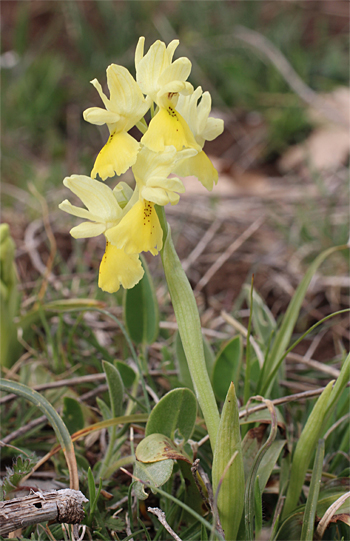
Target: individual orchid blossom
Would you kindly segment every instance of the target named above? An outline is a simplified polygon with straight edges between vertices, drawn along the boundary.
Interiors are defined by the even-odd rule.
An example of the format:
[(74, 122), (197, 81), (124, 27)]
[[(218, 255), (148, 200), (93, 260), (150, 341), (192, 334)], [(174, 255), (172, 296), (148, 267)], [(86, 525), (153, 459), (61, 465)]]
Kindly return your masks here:
[(140, 198), (123, 218), (119, 224), (106, 231), (106, 238), (114, 245), (118, 248), (124, 250), (126, 254), (139, 253), (142, 251), (150, 251), (153, 255), (157, 255), (162, 248), (163, 244), (163, 233), (155, 207), (154, 203)]
[[(208, 91), (202, 93), (202, 88), (198, 87), (191, 96), (179, 96), (176, 108), (185, 120), (190, 128), (196, 141), (203, 150), (205, 140), (212, 141), (223, 132), (224, 126), (223, 120), (217, 118), (209, 117), (211, 109), (211, 97)], [(217, 184), (218, 174), (212, 163), (204, 151), (201, 150), (198, 154), (185, 161), (181, 161), (174, 171), (181, 176), (196, 176), (205, 187), (210, 191), (213, 189), (213, 183)], [(198, 103), (199, 97), (202, 100)]]
[(164, 206), (169, 203), (173, 205), (178, 203), (180, 197), (179, 193), (185, 192), (185, 188), (181, 180), (175, 177), (168, 178), (177, 163), (190, 158), (197, 152), (193, 149), (186, 149), (177, 153), (175, 147), (169, 146), (161, 153), (155, 153), (144, 146), (140, 151), (133, 169), (139, 195), (139, 201), (135, 203), (119, 224), (108, 230), (106, 234), (107, 239), (119, 248), (124, 249), (126, 253), (131, 253), (143, 251), (149, 251), (155, 256), (162, 247), (162, 230), (154, 204)]
[(141, 197), (149, 201), (159, 205), (164, 206), (170, 202), (173, 205), (177, 204), (180, 198), (179, 194), (185, 192), (185, 188), (181, 180), (176, 177), (168, 178), (178, 163), (188, 159), (195, 155), (197, 151), (193, 149), (187, 149), (177, 152), (175, 146), (169, 146), (161, 153), (155, 153), (144, 146), (139, 153), (135, 164), (132, 168)]
[(150, 48), (146, 55), (144, 55), (144, 47), (145, 37), (140, 37), (135, 54), (136, 79), (143, 93), (152, 99), (158, 105), (159, 110), (150, 122), (148, 129), (141, 140), (142, 144), (155, 152), (163, 152), (166, 146), (174, 146), (178, 151), (184, 148), (193, 148), (200, 152), (200, 147), (196, 142), (186, 122), (176, 110), (176, 106), (179, 95), (190, 95), (193, 91), (193, 87), (187, 80), (191, 70), (191, 63), (188, 58), (182, 57), (172, 62), (174, 53), (179, 43), (178, 39), (174, 40), (166, 47), (164, 43), (158, 40)]
[[(73, 175), (64, 179), (64, 185), (80, 198), (87, 208), (85, 209), (72, 205), (67, 199), (59, 205), (60, 209), (72, 215), (88, 220), (71, 229), (70, 233), (75, 238), (85, 238), (94, 237), (102, 234), (107, 235), (108, 230), (118, 224), (129, 211), (133, 204), (133, 197), (129, 198), (131, 194), (131, 190), (125, 183), (121, 183), (113, 190), (103, 183), (89, 177), (81, 175)], [(105, 253), (100, 265), (98, 286), (103, 290), (111, 293), (117, 291), (121, 285), (125, 288), (132, 288), (139, 282), (144, 273), (139, 256), (140, 251), (136, 253), (128, 253), (107, 241)]]
[(157, 40), (150, 48), (148, 52), (144, 56), (144, 49), (145, 37), (140, 37), (136, 48), (135, 55), (136, 79), (142, 92), (151, 98), (158, 106), (163, 107), (167, 105), (163, 101), (170, 93), (175, 105), (179, 93), (190, 94), (193, 92), (193, 87), (190, 83), (186, 81), (190, 73), (192, 65), (188, 58), (182, 57), (173, 62), (172, 61), (174, 53), (179, 44), (179, 40), (174, 40), (166, 47), (164, 42)]
[(109, 139), (98, 155), (91, 173), (92, 178), (96, 178), (97, 174), (104, 180), (109, 177), (122, 174), (135, 163), (140, 145), (128, 132), (145, 114), (150, 107), (151, 99), (144, 97), (138, 85), (127, 69), (119, 65), (111, 64), (107, 69), (107, 82), (110, 98), (105, 95), (99, 82), (95, 78), (91, 82), (98, 92), (106, 108), (104, 109), (97, 107), (88, 108), (83, 114), (85, 120), (93, 124), (100, 125), (107, 124), (110, 134)]

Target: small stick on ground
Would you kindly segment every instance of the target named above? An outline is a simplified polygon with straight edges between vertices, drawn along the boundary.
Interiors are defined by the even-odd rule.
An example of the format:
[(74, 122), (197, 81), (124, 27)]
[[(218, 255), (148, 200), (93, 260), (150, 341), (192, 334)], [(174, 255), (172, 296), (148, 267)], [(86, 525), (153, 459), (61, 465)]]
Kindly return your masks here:
[(83, 503), (88, 502), (84, 495), (79, 491), (68, 489), (62, 489), (62, 490), (46, 492), (35, 492), (31, 495), (0, 502), (0, 535), (6, 535), (13, 531), (43, 522), (50, 521), (69, 524), (76, 524), (81, 522), (84, 517)]
[(168, 532), (175, 540), (176, 541), (181, 541), (180, 537), (174, 532), (167, 522), (165, 516), (165, 514), (161, 509), (148, 507), (147, 511), (157, 516), (158, 519), (163, 526)]

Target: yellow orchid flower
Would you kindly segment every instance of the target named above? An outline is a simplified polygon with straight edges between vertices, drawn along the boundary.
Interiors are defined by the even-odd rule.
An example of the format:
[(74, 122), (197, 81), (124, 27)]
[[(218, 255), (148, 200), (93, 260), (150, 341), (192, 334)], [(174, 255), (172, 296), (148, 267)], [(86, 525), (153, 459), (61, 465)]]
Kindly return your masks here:
[(179, 194), (185, 192), (185, 188), (182, 182), (179, 178), (175, 177), (168, 178), (178, 163), (195, 155), (197, 151), (193, 149), (187, 149), (177, 152), (175, 146), (167, 146), (162, 153), (155, 153), (144, 146), (139, 153), (135, 164), (132, 168), (135, 179), (139, 190), (140, 196), (144, 199), (159, 205), (164, 206), (169, 203), (173, 205), (177, 204), (179, 200)]
[(180, 197), (179, 194), (184, 192), (185, 188), (181, 180), (176, 177), (168, 178), (177, 163), (194, 155), (197, 151), (193, 149), (187, 149), (177, 152), (174, 146), (169, 146), (161, 153), (155, 153), (144, 146), (139, 152), (136, 163), (132, 168), (136, 182), (139, 195), (139, 199), (117, 225), (107, 231), (106, 236), (116, 247), (124, 249), (126, 253), (132, 253), (144, 251), (149, 251), (155, 256), (162, 247), (162, 229), (154, 205), (157, 204), (163, 206), (169, 203), (173, 205), (178, 203)]
[(175, 94), (182, 93), (189, 94), (193, 92), (193, 87), (190, 83), (186, 81), (190, 73), (192, 65), (188, 58), (182, 57), (173, 62), (172, 61), (174, 53), (179, 44), (179, 40), (174, 40), (166, 47), (164, 42), (157, 40), (150, 48), (146, 55), (144, 55), (144, 49), (145, 37), (140, 37), (136, 48), (135, 55), (136, 79), (142, 92), (151, 98), (157, 105), (162, 106), (162, 98), (169, 93), (173, 94), (172, 99), (176, 98)]
[(155, 153), (146, 147), (142, 148), (138, 154), (136, 163), (132, 168), (136, 182), (139, 195), (139, 199), (117, 225), (109, 229), (106, 233), (107, 239), (120, 249), (124, 249), (126, 253), (134, 253), (144, 251), (149, 251), (155, 256), (162, 247), (162, 229), (154, 205), (164, 206), (169, 203), (173, 205), (178, 203), (180, 197), (179, 194), (184, 192), (185, 188), (181, 180), (176, 177), (168, 178), (177, 163), (188, 159), (198, 152), (193, 149), (186, 149), (177, 153), (175, 146), (169, 146), (161, 153)]
[(153, 255), (157, 255), (162, 246), (162, 242), (163, 232), (153, 203), (143, 199), (139, 199), (124, 217), (119, 224), (106, 231), (106, 238), (119, 249), (123, 249), (127, 254), (138, 253), (142, 251), (150, 251)]
[(164, 43), (158, 40), (150, 48), (146, 55), (144, 55), (144, 46), (145, 38), (141, 37), (138, 42), (135, 54), (136, 79), (142, 92), (149, 97), (159, 106), (159, 110), (150, 123), (147, 131), (140, 142), (154, 152), (163, 152), (166, 146), (174, 146), (178, 151), (184, 148), (193, 148), (200, 152), (200, 147), (196, 142), (186, 122), (176, 110), (176, 104), (180, 94), (187, 95), (193, 93), (193, 86), (187, 80), (191, 70), (191, 63), (188, 58), (182, 57), (172, 62), (174, 53), (179, 43), (178, 39), (174, 40), (166, 47)]
[(135, 163), (140, 145), (132, 136), (127, 133), (145, 114), (150, 107), (151, 99), (144, 97), (138, 85), (127, 69), (119, 65), (111, 64), (107, 69), (107, 83), (110, 95), (109, 99), (105, 95), (99, 82), (95, 78), (91, 82), (98, 92), (106, 108), (104, 109), (97, 107), (88, 108), (83, 114), (84, 119), (93, 124), (100, 125), (107, 124), (110, 134), (108, 141), (97, 156), (91, 175), (94, 179), (98, 175), (104, 180), (109, 177), (122, 174)]
[[(179, 96), (177, 104), (177, 109), (185, 120), (190, 128), (196, 141), (200, 146), (201, 150), (198, 154), (185, 161), (183, 161), (176, 166), (175, 172), (181, 176), (196, 176), (205, 187), (210, 191), (213, 189), (213, 183), (217, 184), (218, 174), (209, 158), (202, 149), (206, 140), (210, 141), (213, 140), (223, 132), (224, 126), (223, 120), (217, 118), (209, 117), (211, 109), (211, 97), (208, 91), (202, 93), (202, 88), (198, 87), (191, 96)], [(198, 103), (199, 97), (202, 100)]]
[[(59, 205), (60, 209), (72, 215), (88, 220), (71, 229), (70, 233), (75, 238), (84, 238), (93, 237), (103, 234), (107, 236), (108, 230), (118, 224), (133, 206), (134, 202), (139, 197), (136, 190), (132, 195), (132, 190), (124, 183), (119, 183), (114, 190), (101, 182), (83, 175), (73, 175), (64, 179), (64, 185), (80, 198), (87, 208), (85, 209), (72, 205), (67, 199)], [(117, 291), (121, 285), (125, 288), (131, 288), (139, 282), (144, 273), (139, 256), (141, 250), (136, 253), (127, 253), (107, 241), (105, 252), (100, 265), (98, 286), (103, 290), (111, 293)]]

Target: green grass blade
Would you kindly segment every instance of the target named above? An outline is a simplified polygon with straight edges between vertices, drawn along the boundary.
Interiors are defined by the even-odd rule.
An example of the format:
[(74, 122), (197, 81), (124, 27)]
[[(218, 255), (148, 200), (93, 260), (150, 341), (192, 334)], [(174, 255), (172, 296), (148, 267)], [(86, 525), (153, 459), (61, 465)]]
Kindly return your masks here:
[(245, 536), (246, 541), (252, 541), (254, 528), (253, 529), (256, 504), (256, 482), (258, 475), (259, 466), (264, 456), (276, 438), (278, 428), (276, 408), (273, 405), (269, 400), (262, 399), (266, 404), (271, 415), (271, 427), (269, 436), (264, 445), (259, 450), (256, 456), (246, 482), (245, 493), (245, 502), (244, 506), (245, 510)]
[(306, 336), (312, 332), (319, 326), (328, 320), (338, 315), (346, 313), (350, 311), (349, 309), (344, 309), (330, 314), (323, 318), (312, 326), (301, 336), (284, 352), (282, 356), (279, 360), (275, 365), (270, 375), (270, 380), (266, 381), (265, 385), (262, 389), (263, 394), (268, 391), (270, 385), (270, 381), (273, 381), (277, 374), (279, 368), (281, 364), (286, 357), (299, 343), (303, 341)]
[(22, 397), (35, 404), (47, 417), (55, 432), (57, 438), (62, 448), (66, 458), (70, 477), (70, 489), (79, 490), (79, 483), (75, 453), (71, 437), (67, 428), (61, 418), (51, 404), (42, 395), (23, 384), (11, 381), (5, 379), (1, 379), (0, 384), (0, 390), (10, 392)]
[(313, 276), (320, 265), (327, 257), (336, 251), (347, 248), (345, 246), (336, 246), (324, 251), (312, 262), (297, 289), (291, 301), (285, 314), (281, 325), (276, 334), (270, 353), (265, 361), (258, 385), (258, 393), (268, 397), (274, 380), (271, 376), (280, 359), (283, 355), (289, 344), (292, 334), (295, 325), (307, 290)]
[(324, 456), (325, 444), (324, 439), (320, 439), (318, 444), (310, 486), (310, 488), (306, 504), (301, 535), (300, 541), (313, 541), (315, 518), (322, 473), (323, 460)]
[(115, 366), (110, 363), (106, 361), (102, 361), (103, 369), (106, 375), (110, 400), (111, 411), (112, 417), (117, 417), (122, 415), (123, 411), (124, 386), (122, 379), (118, 370)]
[(324, 420), (327, 413), (328, 405), (331, 394), (334, 381), (331, 381), (326, 387), (315, 404), (298, 441), (293, 457), (289, 484), (282, 516), (282, 520), (286, 518), (296, 507), (298, 502), (305, 476), (308, 467), (324, 425)]
[(350, 352), (344, 362), (339, 375), (333, 388), (331, 394), (326, 417), (325, 422), (326, 423), (333, 412), (341, 395), (350, 379)]

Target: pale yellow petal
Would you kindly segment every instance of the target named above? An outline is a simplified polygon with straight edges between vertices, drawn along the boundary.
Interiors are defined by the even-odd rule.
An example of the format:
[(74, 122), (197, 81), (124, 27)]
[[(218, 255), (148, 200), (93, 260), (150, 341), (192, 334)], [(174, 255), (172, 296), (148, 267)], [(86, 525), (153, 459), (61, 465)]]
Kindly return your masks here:
[(138, 254), (133, 254), (129, 255), (114, 246), (107, 241), (106, 246), (106, 250), (101, 262), (99, 272), (99, 279), (98, 284), (101, 289), (110, 293), (118, 291), (121, 285), (127, 289), (134, 287), (140, 280), (144, 273)]
[(106, 229), (106, 225), (102, 223), (84, 222), (74, 227), (70, 231), (71, 236), (76, 239), (81, 238), (89, 238), (98, 236), (103, 233)]
[(142, 59), (144, 55), (144, 51), (145, 37), (141, 36), (138, 41), (135, 52), (135, 66), (136, 70), (137, 70), (139, 63)]
[[(74, 209), (77, 216), (100, 222), (114, 221), (121, 217), (122, 212), (114, 195), (110, 187), (99, 181), (83, 175), (74, 175), (65, 178), (63, 182), (65, 186), (71, 190), (74, 194), (78, 196), (92, 214), (90, 216), (82, 212), (82, 208), (79, 215), (76, 212), (76, 206)], [(64, 210), (68, 211), (66, 208)]]
[(180, 164), (176, 165), (175, 172), (181, 176), (196, 176), (206, 189), (210, 191), (213, 189), (213, 183), (217, 184), (218, 178), (218, 173), (214, 167), (212, 163), (203, 150), (195, 156), (181, 162)]
[(65, 212), (74, 216), (81, 218), (86, 219), (97, 222), (101, 219), (98, 215), (94, 214), (87, 210), (76, 206), (71, 204), (68, 200), (65, 200), (57, 206)]
[(150, 105), (150, 100), (146, 100), (143, 95), (139, 86), (130, 73), (125, 67), (113, 64), (107, 68), (107, 82), (110, 93), (110, 110), (115, 111), (120, 115), (121, 119), (117, 126), (119, 131), (123, 130), (127, 131), (133, 127), (146, 113)]
[(179, 40), (175, 39), (168, 44), (167, 49), (168, 59), (169, 63), (171, 63), (173, 58), (174, 53), (179, 44)]
[(96, 78), (89, 82), (91, 82), (91, 83), (99, 93), (100, 97), (104, 104), (107, 110), (109, 107), (109, 100), (102, 90), (102, 86), (101, 85)]
[(153, 152), (146, 147), (142, 148), (137, 156), (137, 160), (132, 169), (137, 183), (144, 184), (148, 182), (154, 176), (165, 178), (171, 173), (171, 168), (174, 162), (176, 155), (176, 150), (174, 146), (170, 146), (165, 148), (162, 153)]
[(205, 140), (212, 141), (222, 133), (224, 129), (224, 122), (222, 119), (210, 117), (207, 119), (207, 123), (205, 129), (202, 134)]
[(203, 94), (199, 103), (197, 107), (193, 107), (193, 113), (197, 112), (196, 113), (197, 118), (196, 127), (196, 132), (202, 135), (206, 127), (209, 114), (210, 114), (212, 101), (211, 98), (210, 93), (207, 91), (203, 93)]
[(161, 107), (167, 109), (168, 107), (177, 108), (178, 99), (180, 95), (185, 94), (187, 95), (193, 93), (193, 87), (191, 83), (179, 81), (172, 81), (161, 87), (157, 94), (155, 102)]
[(185, 188), (182, 181), (178, 178), (176, 177), (172, 177), (164, 179), (165, 178), (152, 177), (147, 183), (147, 187), (160, 187), (166, 190), (175, 191), (173, 192), (183, 193), (185, 192)]
[(176, 110), (171, 108), (167, 109), (159, 109), (159, 111), (151, 121), (147, 131), (140, 141), (151, 150), (155, 152), (163, 152), (166, 146), (174, 146), (177, 151), (181, 150), (185, 147), (194, 148), (200, 152), (201, 148), (194, 139), (193, 135), (186, 122)]
[(84, 120), (95, 125), (111, 124), (116, 123), (120, 120), (120, 114), (113, 112), (97, 107), (92, 107), (87, 109), (83, 112), (83, 116)]
[(147, 201), (139, 200), (123, 218), (118, 225), (106, 231), (106, 235), (107, 239), (120, 249), (124, 249), (126, 253), (140, 253), (143, 251), (149, 251), (155, 256), (162, 247), (162, 229), (153, 203)]
[(169, 64), (169, 60), (164, 43), (158, 40), (150, 47), (150, 49), (146, 54), (138, 63), (136, 71), (136, 79), (143, 93), (149, 95), (153, 98), (159, 89), (158, 82), (159, 77), (164, 70)]
[(161, 206), (164, 206), (170, 203), (173, 205), (179, 203), (180, 196), (176, 193), (172, 191), (168, 191), (163, 188), (157, 187), (147, 187), (142, 189), (141, 193), (144, 198), (152, 202)]
[(161, 74), (158, 81), (159, 85), (163, 86), (173, 81), (180, 81), (182, 82), (186, 81), (191, 71), (192, 66), (189, 58), (181, 57), (174, 62), (165, 69)]
[(114, 187), (113, 192), (118, 202), (119, 206), (123, 209), (127, 204), (131, 198), (133, 194), (133, 191), (131, 187), (126, 183), (122, 181), (121, 181)]
[(97, 156), (91, 176), (95, 178), (98, 174), (102, 180), (115, 175), (121, 175), (131, 166), (136, 162), (137, 156), (140, 146), (140, 144), (131, 136), (125, 132), (113, 132), (110, 136), (106, 144)]

